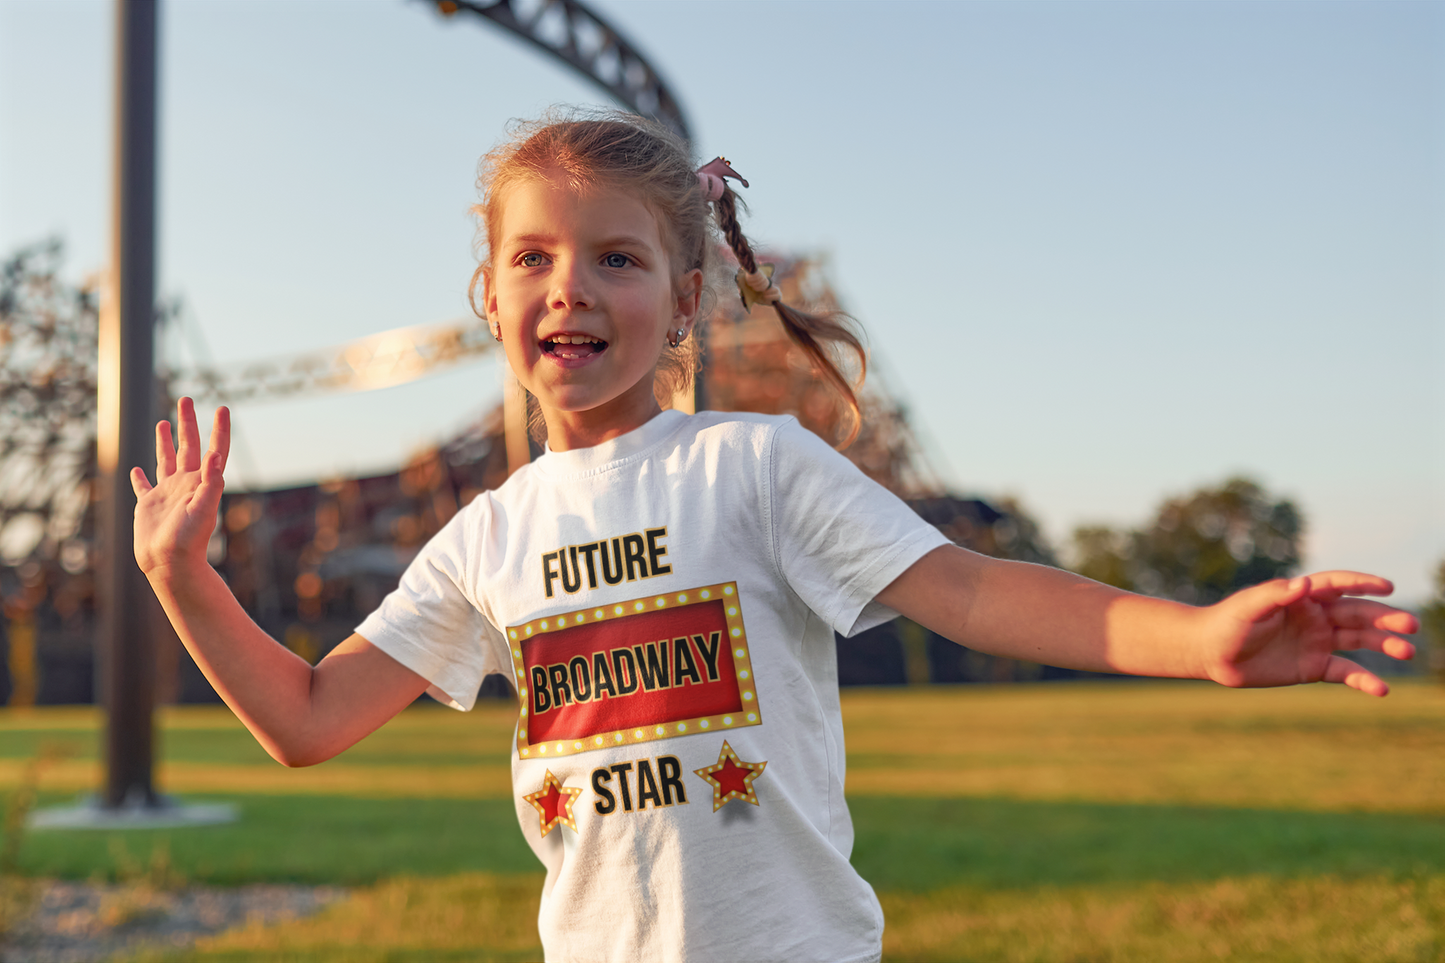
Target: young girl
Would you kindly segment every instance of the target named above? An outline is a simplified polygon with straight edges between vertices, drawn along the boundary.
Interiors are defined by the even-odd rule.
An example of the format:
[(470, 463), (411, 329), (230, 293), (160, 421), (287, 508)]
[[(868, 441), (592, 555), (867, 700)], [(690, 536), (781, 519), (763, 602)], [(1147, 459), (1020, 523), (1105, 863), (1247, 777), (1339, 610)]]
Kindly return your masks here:
[(315, 668), (260, 632), (206, 561), (229, 444), (228, 412), (220, 408), (204, 454), (191, 401), (180, 401), (178, 451), (165, 421), (157, 426), (157, 485), (136, 468), (136, 556), (184, 642), (218, 692), (277, 761), (296, 767), (327, 760), (376, 729), (425, 691), (456, 708), (470, 708), (485, 675), (504, 672), (516, 682), (521, 704), (512, 756), (513, 786), (521, 829), (547, 870), (538, 925), (549, 960), (877, 960), (884, 921), (872, 890), (852, 869), (834, 640), (901, 614), (978, 651), (1083, 669), (1214, 680), (1233, 687), (1331, 681), (1383, 696), (1385, 683), (1333, 651), (1361, 647), (1409, 659), (1412, 616), (1351, 594), (1389, 594), (1386, 579), (1344, 571), (1259, 584), (1205, 609), (1129, 594), (1055, 569), (982, 557), (955, 546), (792, 418), (711, 412), (690, 416), (660, 406), (691, 374), (716, 219), (743, 268), (738, 286), (746, 300), (770, 305), (857, 411), (826, 346), (858, 347), (841, 323), (786, 307), (737, 226), (731, 169), (720, 160), (695, 173), (685, 145), (655, 125), (623, 114), (531, 125), (486, 159), (481, 217), (487, 254), (473, 281), (474, 297), (545, 422), (548, 452), (456, 515), (411, 564), (396, 592)]

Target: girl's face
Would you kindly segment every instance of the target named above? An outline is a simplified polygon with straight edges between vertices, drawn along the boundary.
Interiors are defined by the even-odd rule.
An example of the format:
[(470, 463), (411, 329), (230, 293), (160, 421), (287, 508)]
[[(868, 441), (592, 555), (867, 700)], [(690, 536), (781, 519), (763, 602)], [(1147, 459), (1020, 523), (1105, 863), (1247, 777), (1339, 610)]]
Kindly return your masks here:
[(637, 428), (660, 410), (653, 394), (654, 373), (669, 334), (681, 328), (689, 334), (698, 312), (702, 279), (696, 268), (676, 278), (656, 220), (640, 198), (626, 191), (603, 189), (580, 195), (558, 179), (526, 180), (507, 189), (492, 253), (492, 269), (487, 279), (485, 304), (488, 321), (501, 336), (510, 367), (522, 385), (537, 397), (548, 426), (549, 444), (555, 450), (590, 446)]

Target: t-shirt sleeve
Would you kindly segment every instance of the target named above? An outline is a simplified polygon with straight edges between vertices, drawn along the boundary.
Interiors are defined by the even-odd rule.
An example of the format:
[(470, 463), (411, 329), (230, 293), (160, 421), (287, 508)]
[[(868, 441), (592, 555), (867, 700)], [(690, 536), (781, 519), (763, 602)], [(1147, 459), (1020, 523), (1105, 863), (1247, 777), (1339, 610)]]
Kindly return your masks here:
[(863, 474), (856, 466), (794, 420), (782, 423), (774, 434), (769, 467), (769, 512), (776, 564), (790, 586), (810, 608), (841, 634), (851, 635), (894, 618), (899, 614), (873, 601), (876, 595), (927, 553), (951, 541), (917, 515), (902, 500)]
[(454, 708), (469, 710), (474, 705), (482, 679), (493, 673), (511, 674), (510, 664), (502, 658), (506, 645), (500, 632), (488, 621), (470, 587), (477, 584), (476, 567), (480, 562), (477, 549), (489, 520), (490, 500), (483, 494), (461, 511), (428, 542), (404, 572), (399, 585), (356, 630), (358, 634), (429, 681), (428, 695)]

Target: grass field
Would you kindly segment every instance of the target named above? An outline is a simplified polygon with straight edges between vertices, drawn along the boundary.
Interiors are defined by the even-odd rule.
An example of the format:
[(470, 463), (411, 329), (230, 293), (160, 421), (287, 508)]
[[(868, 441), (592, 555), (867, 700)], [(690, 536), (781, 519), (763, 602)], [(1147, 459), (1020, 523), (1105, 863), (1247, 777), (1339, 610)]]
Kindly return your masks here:
[[(1199, 684), (1125, 682), (845, 691), (850, 800), (857, 832), (854, 863), (879, 892), (888, 920), (884, 955), (897, 960), (1445, 960), (1445, 688), (1406, 683), (1384, 701), (1329, 687), (1239, 692)], [(30, 875), (120, 877), (160, 855), (183, 879), (226, 884), (260, 881), (340, 882), (354, 887), (353, 896), (316, 917), (270, 930), (242, 929), (206, 941), (186, 957), (210, 960), (510, 960), (536, 957), (537, 866), (516, 830), (506, 771), (512, 711), (492, 704), (470, 714), (417, 706), (340, 758), (311, 770), (288, 771), (271, 762), (231, 717), (211, 709), (169, 709), (162, 720), (160, 787), (189, 799), (226, 799), (240, 804), (244, 818), (232, 827), (126, 834), (33, 832), (24, 841), (19, 864)], [(0, 714), (0, 788), (17, 785), (28, 759), (62, 753), (41, 775), (42, 805), (98, 786), (96, 713), (66, 709)]]

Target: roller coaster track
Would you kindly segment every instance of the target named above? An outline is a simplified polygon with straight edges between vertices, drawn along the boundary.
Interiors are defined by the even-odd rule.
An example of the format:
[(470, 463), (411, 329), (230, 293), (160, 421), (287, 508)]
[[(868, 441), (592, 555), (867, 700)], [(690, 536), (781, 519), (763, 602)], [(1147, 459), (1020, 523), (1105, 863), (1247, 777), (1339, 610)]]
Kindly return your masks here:
[(273, 400), (331, 392), (372, 390), (402, 384), (449, 365), (469, 361), (492, 350), (496, 345), (486, 325), (474, 320), (444, 324), (403, 327), (371, 335), (338, 346), (304, 354), (211, 367), (199, 367), (159, 373), (171, 396), (188, 396), (226, 404), (263, 400)]
[(476, 0), (435, 0), (435, 6), (446, 17), (464, 13), (481, 17), (518, 36), (578, 72), (634, 112), (657, 119), (683, 137), (690, 140), (688, 125), (678, 101), (657, 72), (631, 43), (613, 26), (578, 0), (533, 0), (525, 3), (514, 0), (497, 0), (489, 3)]

